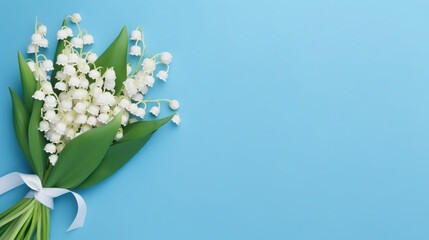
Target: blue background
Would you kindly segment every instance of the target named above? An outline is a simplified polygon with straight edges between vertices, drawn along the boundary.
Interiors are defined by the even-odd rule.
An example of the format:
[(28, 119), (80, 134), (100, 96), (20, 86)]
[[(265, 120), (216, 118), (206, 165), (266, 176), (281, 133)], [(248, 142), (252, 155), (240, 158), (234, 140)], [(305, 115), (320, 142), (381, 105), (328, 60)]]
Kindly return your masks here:
[[(11, 106), (7, 86), (20, 90), (16, 51), (25, 51), (33, 30), (35, 17), (48, 26), (51, 57), (55, 46), (55, 34), (64, 15), (79, 12), (83, 18), (82, 26), (95, 36), (94, 50), (99, 53), (111, 42), (124, 24), (130, 29), (143, 25), (149, 52), (169, 51), (175, 56), (167, 84), (157, 82), (149, 96), (176, 98), (182, 102), (180, 112), (183, 123), (179, 128), (170, 123), (162, 128), (132, 161), (111, 178), (93, 188), (81, 191), (89, 208), (85, 226), (81, 229), (65, 233), (77, 210), (71, 196), (60, 197), (52, 214), (52, 239), (252, 239), (429, 239), (429, 151), (428, 147), (429, 127), (429, 2), (414, 0), (403, 1), (371, 0), (294, 0), (237, 1), (221, 0), (205, 2), (195, 0), (165, 1), (110, 0), (102, 1), (3, 1), (0, 8), (1, 39), (1, 71), (0, 106), (3, 116), (0, 120), (1, 176), (13, 171), (30, 172), (15, 139), (12, 127)], [(0, 197), (0, 211), (4, 210), (22, 197), (28, 189), (21, 187)], [(163, 116), (169, 114), (164, 107)]]

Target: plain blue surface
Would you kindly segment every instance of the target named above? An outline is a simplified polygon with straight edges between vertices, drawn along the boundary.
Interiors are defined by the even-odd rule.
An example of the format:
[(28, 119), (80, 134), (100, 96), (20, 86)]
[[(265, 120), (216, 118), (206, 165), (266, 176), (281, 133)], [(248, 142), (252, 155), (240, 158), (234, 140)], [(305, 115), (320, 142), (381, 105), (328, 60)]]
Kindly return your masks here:
[[(56, 31), (64, 15), (79, 12), (83, 18), (82, 24), (95, 38), (94, 50), (100, 54), (126, 23), (130, 30), (142, 24), (149, 52), (170, 51), (174, 59), (167, 84), (157, 83), (150, 96), (180, 99), (183, 124), (179, 128), (169, 124), (161, 129), (135, 158), (114, 176), (95, 187), (81, 191), (89, 207), (86, 225), (81, 229), (65, 233), (77, 210), (70, 195), (56, 199), (56, 209), (52, 213), (52, 239), (179, 239), (194, 240), (247, 239), (357, 239), (429, 239), (429, 106), (429, 1), (356, 0), (234, 1), (223, 0), (204, 2), (195, 0), (167, 1), (108, 0), (104, 1), (4, 1), (0, 4), (1, 54), (0, 108), (3, 114), (0, 124), (1, 175), (14, 171), (30, 172), (15, 139), (12, 127), (11, 106), (7, 87), (20, 88), (16, 52), (25, 50), (33, 29), (35, 17), (48, 26), (52, 56)], [(0, 197), (0, 211), (20, 200), (26, 191), (25, 186)]]

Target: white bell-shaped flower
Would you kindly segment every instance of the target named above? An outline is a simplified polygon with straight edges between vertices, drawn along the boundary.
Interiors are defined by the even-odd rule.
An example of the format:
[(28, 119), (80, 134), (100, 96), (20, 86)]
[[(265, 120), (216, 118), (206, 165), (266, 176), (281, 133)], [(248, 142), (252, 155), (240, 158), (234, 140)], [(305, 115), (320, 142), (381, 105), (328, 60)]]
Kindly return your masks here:
[(70, 65), (68, 65), (64, 66), (64, 70), (63, 68), (64, 73), (70, 76), (75, 76), (76, 74), (76, 70), (74, 66)]
[(40, 100), (44, 100), (45, 96), (45, 93), (43, 91), (39, 90), (38, 90), (31, 96), (35, 99)]
[(85, 63), (80, 63), (82, 64), (78, 64), (78, 71), (80, 71), (80, 72), (85, 74), (89, 73), (90, 69), (90, 66), (89, 65)]
[(160, 108), (156, 106), (154, 106), (150, 109), (150, 113), (154, 115), (154, 116), (158, 116), (160, 112)]
[(60, 105), (63, 111), (67, 112), (71, 110), (73, 105), (73, 103), (71, 99), (63, 99), (65, 100), (61, 100)]
[(115, 87), (115, 81), (105, 81), (104, 84), (104, 88), (108, 90), (113, 91)]
[(87, 106), (84, 102), (77, 102), (73, 108), (73, 110), (80, 114), (81, 114), (85, 113)]
[[(76, 113), (73, 111), (69, 111), (71, 112), (68, 112), (64, 114), (64, 118), (69, 124), (73, 122), (75, 118)], [(66, 133), (67, 135), (67, 132)]]
[(90, 70), (89, 75), (89, 77), (95, 80), (99, 78), (100, 76), (100, 72), (94, 69), (92, 70)]
[(135, 45), (131, 47), (130, 50), (129, 54), (135, 56), (140, 56), (142, 53), (141, 47), (136, 45)]
[(50, 153), (52, 154), (56, 152), (56, 146), (54, 144), (50, 143), (46, 144), (44, 148), (45, 152)]
[(66, 89), (66, 84), (63, 82), (57, 82), (54, 87), (54, 88), (59, 90), (61, 91), (65, 91)]
[(53, 90), (51, 83), (47, 81), (41, 81), (40, 84), (41, 82), (41, 87), (43, 92), (46, 94), (52, 94), (54, 93)]
[(59, 143), (61, 139), (61, 137), (62, 135), (54, 131), (53, 131), (50, 137), (50, 141), (54, 143)]
[(64, 27), (64, 31), (66, 35), (66, 37), (72, 37), (73, 36), (73, 32), (71, 28), (66, 27), (65, 29)]
[(48, 48), (49, 42), (46, 38), (44, 38), (40, 40), (39, 45), (40, 47), (44, 48)]
[(122, 125), (125, 126), (128, 124), (129, 116), (128, 112), (123, 112), (121, 122)]
[(33, 44), (29, 44), (27, 48), (27, 53), (34, 53), (38, 51), (37, 49), (37, 45)]
[(175, 114), (171, 120), (173, 120), (171, 121), (177, 125), (178, 125), (182, 122), (181, 121), (179, 114)]
[(105, 124), (107, 123), (109, 119), (109, 115), (105, 113), (101, 113), (97, 118), (98, 121), (104, 124)]
[(104, 75), (105, 81), (115, 81), (116, 77), (115, 71), (112, 69), (108, 69), (105, 73)]
[(68, 84), (69, 86), (78, 87), (80, 83), (80, 79), (78, 77), (74, 76), (73, 76), (68, 80)]
[(83, 76), (82, 76), (78, 79), (80, 80), (79, 85), (80, 89), (81, 88), (87, 89), (89, 85), (89, 81)]
[(154, 81), (155, 83), (155, 78), (153, 76), (149, 75), (147, 75), (144, 80), (147, 86), (152, 87), (153, 87)]
[(69, 62), (68, 56), (63, 54), (59, 54), (57, 57), (57, 59), (56, 64), (59, 65), (64, 66), (68, 64)]
[(54, 130), (58, 133), (63, 135), (65, 133), (67, 126), (65, 122), (59, 122), (55, 124), (55, 126)]
[(65, 134), (68, 138), (73, 139), (75, 137), (76, 133), (76, 131), (72, 128), (67, 128), (67, 129), (65, 133)]
[(55, 166), (57, 161), (58, 161), (58, 155), (54, 154), (52, 155), (51, 155), (48, 157), (50, 162), (52, 165), (53, 166)]
[(130, 102), (129, 100), (124, 98), (125, 99), (121, 99), (119, 103), (117, 104), (123, 108), (126, 108), (124, 109), (128, 108), (129, 104), (130, 106)]
[(54, 96), (50, 95), (48, 96), (46, 96), (44, 100), (44, 102), (46, 105), (46, 106), (54, 108), (55, 106), (56, 108), (57, 103), (56, 98)]
[(145, 59), (144, 59), (142, 64), (143, 68), (143, 71), (149, 74), (150, 74), (155, 70), (156, 66), (155, 61), (151, 58), (147, 58)]
[(38, 130), (42, 132), (46, 132), (50, 130), (50, 126), (49, 122), (42, 120), (39, 124)]
[(87, 124), (89, 124), (91, 126), (95, 126), (97, 124), (97, 120), (96, 117), (92, 116), (89, 116), (87, 120)]
[(100, 112), (103, 113), (108, 113), (110, 110), (110, 106), (106, 104), (101, 106), (100, 107)]
[(87, 61), (90, 62), (95, 62), (98, 58), (97, 54), (93, 53), (90, 53), (87, 57)]
[(31, 38), (31, 43), (35, 45), (39, 45), (40, 41), (43, 39), (42, 35), (38, 33), (34, 33)]
[(132, 101), (133, 100), (137, 102), (141, 102), (143, 99), (143, 95), (141, 93), (137, 93), (132, 97)]
[(40, 25), (37, 30), (39, 33), (43, 35), (43, 36), (47, 34), (47, 27), (44, 25)]
[(54, 63), (50, 60), (46, 60), (42, 62), (42, 68), (46, 71), (50, 71), (54, 69), (53, 64)]
[(115, 137), (116, 142), (117, 141), (123, 138), (123, 132), (122, 131), (118, 131), (118, 132)]
[(77, 63), (79, 61), (79, 57), (76, 53), (72, 53), (68, 55), (68, 63)]
[(168, 75), (169, 74), (165, 71), (159, 71), (157, 75), (157, 77), (165, 82), (166, 82)]
[(131, 78), (127, 78), (129, 79), (126, 79), (123, 83), (125, 87), (125, 88), (127, 91), (129, 97), (131, 97), (137, 93), (138, 91), (138, 90), (134, 83), (135, 80)]
[(140, 107), (137, 111), (137, 112), (136, 116), (141, 117), (139, 118), (143, 119), (146, 113), (145, 109), (141, 108)]
[(87, 45), (90, 44), (94, 43), (94, 41), (93, 36), (89, 34), (85, 34), (83, 37), (83, 44)]
[(172, 59), (172, 55), (168, 52), (162, 52), (160, 58), (161, 58), (161, 62), (167, 65), (171, 63)]
[(80, 38), (72, 38), (71, 43), (71, 45), (75, 48), (79, 48), (77, 49), (83, 48), (83, 40)]
[(82, 99), (86, 97), (87, 97), (88, 93), (87, 90), (83, 89), (76, 89), (73, 91), (72, 98), (75, 99)]
[(178, 101), (174, 99), (175, 100), (171, 100), (169, 103), (169, 107), (173, 110), (177, 110), (179, 107), (180, 106)]
[(137, 30), (133, 30), (131, 33), (130, 41), (131, 40), (137, 40), (141, 41), (142, 40), (142, 36), (141, 32)]
[(68, 34), (66, 30), (62, 29), (58, 31), (57, 34), (57, 40), (63, 40), (67, 38), (68, 36)]
[(88, 116), (84, 114), (81, 114), (77, 116), (75, 120), (75, 123), (79, 124), (83, 124), (86, 123)]
[(123, 108), (119, 106), (115, 106), (112, 112), (114, 116), (115, 114), (115, 116), (124, 110), (123, 109)]
[(74, 13), (71, 17), (71, 21), (74, 23), (79, 23), (82, 19), (80, 14), (78, 13)]
[(100, 110), (99, 106), (95, 105), (96, 104), (92, 104), (88, 107), (87, 112), (93, 115), (98, 115)]

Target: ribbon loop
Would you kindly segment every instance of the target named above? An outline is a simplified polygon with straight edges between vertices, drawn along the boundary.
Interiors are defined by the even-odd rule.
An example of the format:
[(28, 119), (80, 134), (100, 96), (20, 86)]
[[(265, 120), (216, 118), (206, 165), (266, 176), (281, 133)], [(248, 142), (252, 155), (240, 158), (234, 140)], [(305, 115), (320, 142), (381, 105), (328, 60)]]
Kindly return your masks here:
[(83, 226), (85, 220), (87, 208), (84, 199), (78, 194), (69, 190), (60, 188), (43, 188), (41, 181), (37, 175), (24, 174), (16, 172), (12, 172), (0, 178), (0, 195), (9, 191), (25, 183), (31, 189), (24, 198), (35, 198), (39, 202), (49, 208), (54, 210), (54, 204), (53, 199), (63, 195), (69, 193), (73, 194), (78, 206), (76, 216), (74, 220), (67, 231), (79, 228)]

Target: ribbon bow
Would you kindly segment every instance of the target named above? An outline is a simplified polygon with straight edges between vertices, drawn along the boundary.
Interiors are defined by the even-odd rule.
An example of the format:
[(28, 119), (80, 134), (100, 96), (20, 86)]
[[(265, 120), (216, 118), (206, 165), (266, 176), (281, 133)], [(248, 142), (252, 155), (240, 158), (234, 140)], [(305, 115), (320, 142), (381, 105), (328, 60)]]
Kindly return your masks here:
[(25, 183), (31, 189), (25, 197), (26, 198), (35, 198), (39, 202), (49, 208), (54, 210), (54, 204), (53, 199), (67, 193), (72, 193), (76, 200), (78, 207), (76, 216), (74, 220), (67, 231), (70, 231), (82, 227), (84, 223), (87, 209), (84, 199), (78, 194), (69, 190), (60, 188), (43, 188), (41, 181), (37, 175), (33, 174), (24, 174), (16, 172), (12, 172), (0, 178), (0, 195), (9, 191)]

